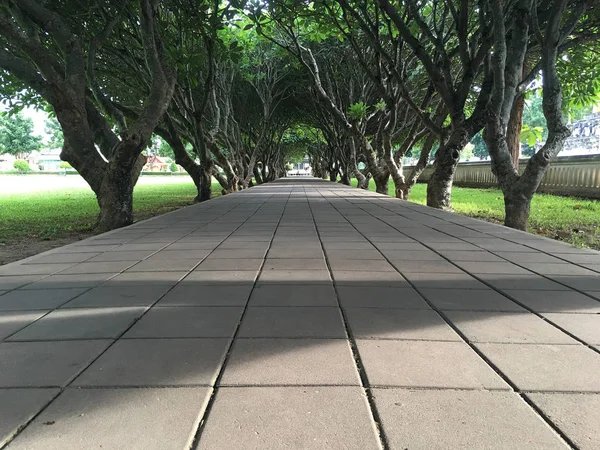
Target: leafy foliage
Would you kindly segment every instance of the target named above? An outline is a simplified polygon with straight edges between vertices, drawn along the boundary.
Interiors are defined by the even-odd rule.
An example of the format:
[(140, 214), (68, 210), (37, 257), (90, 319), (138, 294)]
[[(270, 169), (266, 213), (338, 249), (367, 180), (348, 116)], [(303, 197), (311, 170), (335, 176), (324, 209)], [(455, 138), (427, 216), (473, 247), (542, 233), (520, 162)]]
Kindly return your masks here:
[(17, 156), (19, 158), (25, 158), (34, 151), (38, 150), (41, 146), (40, 138), (33, 135), (33, 121), (19, 112), (19, 113), (10, 115), (5, 113), (0, 116), (0, 153), (6, 153)]

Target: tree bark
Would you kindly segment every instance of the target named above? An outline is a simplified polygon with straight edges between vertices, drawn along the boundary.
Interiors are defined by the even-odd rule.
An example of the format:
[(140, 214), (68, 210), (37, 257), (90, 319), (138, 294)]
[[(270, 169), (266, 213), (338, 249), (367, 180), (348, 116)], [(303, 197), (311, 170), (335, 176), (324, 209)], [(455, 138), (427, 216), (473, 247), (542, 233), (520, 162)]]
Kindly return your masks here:
[(525, 231), (527, 231), (528, 220), (530, 212), (530, 206), (532, 198), (525, 195), (517, 189), (517, 190), (504, 191), (505, 215), (505, 225), (509, 227)]
[(506, 135), (507, 143), (511, 155), (512, 163), (516, 170), (518, 171), (521, 146), (520, 138), (522, 127), (522, 123), (525, 104), (525, 95), (521, 94), (515, 98), (508, 123)]
[(460, 152), (469, 141), (468, 133), (464, 130), (459, 130), (454, 132), (445, 145), (440, 145), (436, 153), (434, 165), (434, 170), (427, 187), (427, 205), (435, 208), (448, 210), (451, 209), (451, 192), (454, 173), (460, 158)]

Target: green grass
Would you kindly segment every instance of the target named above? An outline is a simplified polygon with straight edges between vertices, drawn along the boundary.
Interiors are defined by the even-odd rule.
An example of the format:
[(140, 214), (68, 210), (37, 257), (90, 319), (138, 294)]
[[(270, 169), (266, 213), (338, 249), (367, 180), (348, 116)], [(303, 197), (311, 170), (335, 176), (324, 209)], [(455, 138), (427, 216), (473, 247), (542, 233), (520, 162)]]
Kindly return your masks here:
[[(64, 191), (37, 192), (24, 194), (0, 194), (0, 242), (7, 243), (23, 239), (46, 240), (61, 238), (73, 234), (90, 232), (97, 218), (98, 208), (95, 195), (87, 188)], [(134, 191), (134, 215), (136, 221), (141, 220), (192, 204), (196, 191), (195, 186), (191, 183), (156, 185), (137, 185)], [(213, 182), (213, 197), (221, 195), (219, 183)]]
[[(536, 194), (532, 201), (529, 228), (530, 232), (565, 241), (577, 246), (582, 246), (600, 249), (600, 201), (544, 194)], [(452, 207), (456, 213), (497, 223), (503, 223), (504, 217), (504, 204), (501, 190), (494, 189), (481, 189), (452, 187)], [(409, 200), (416, 203), (426, 204), (426, 184), (418, 184), (412, 189)], [(390, 180), (389, 195), (393, 196), (395, 191)], [(372, 182), (368, 189), (375, 191), (375, 186)]]

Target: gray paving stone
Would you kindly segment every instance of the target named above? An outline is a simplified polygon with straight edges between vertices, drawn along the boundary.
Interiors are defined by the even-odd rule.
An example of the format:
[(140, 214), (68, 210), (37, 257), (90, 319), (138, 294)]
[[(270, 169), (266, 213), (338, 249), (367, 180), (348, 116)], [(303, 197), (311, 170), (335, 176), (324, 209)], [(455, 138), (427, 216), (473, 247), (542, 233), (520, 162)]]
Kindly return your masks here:
[(156, 304), (157, 307), (168, 306), (245, 306), (252, 290), (252, 285), (240, 286), (214, 285), (199, 286), (182, 284), (174, 287), (170, 292)]
[(418, 288), (441, 289), (487, 289), (488, 287), (473, 277), (465, 273), (417, 273), (409, 272), (404, 274), (407, 279), (415, 286)]
[(600, 302), (575, 291), (550, 291), (528, 290), (505, 290), (504, 292), (511, 297), (537, 312), (594, 313), (600, 313)]
[(101, 339), (116, 338), (140, 317), (146, 309), (139, 307), (124, 307), (120, 308), (89, 308), (61, 309), (51, 312), (39, 320), (10, 337), (10, 341), (53, 340), (86, 339)]
[(469, 251), (447, 250), (439, 250), (440, 254), (453, 261), (465, 261), (498, 262), (503, 262), (504, 260), (500, 257), (494, 254), (487, 251), (481, 251), (481, 248), (476, 251)]
[(101, 254), (97, 252), (85, 253), (63, 253), (62, 249), (48, 254), (43, 254), (27, 261), (22, 263), (27, 265), (32, 264), (44, 264), (48, 263), (52, 264), (67, 263), (74, 263), (86, 261)]
[(249, 304), (251, 306), (313, 306), (317, 307), (326, 306), (337, 307), (338, 305), (333, 286), (329, 284), (314, 285), (310, 284), (288, 285), (274, 284), (272, 285), (266, 284), (258, 285), (252, 292)]
[(382, 308), (415, 309), (431, 309), (420, 295), (414, 289), (410, 288), (379, 287), (366, 286), (342, 286), (336, 287), (342, 307), (359, 307)]
[(338, 286), (362, 286), (385, 287), (409, 288), (410, 286), (403, 276), (394, 271), (385, 272), (371, 271), (342, 271), (334, 270), (332, 272), (334, 280)]
[(24, 275), (20, 276), (0, 276), (0, 290), (10, 290), (19, 288), (30, 284), (38, 280), (43, 279), (44, 276), (40, 275)]
[(73, 382), (74, 386), (165, 386), (210, 385), (214, 383), (228, 347), (230, 339), (127, 339), (119, 340), (103, 354)]
[(6, 444), (19, 430), (24, 425), (30, 420), (59, 393), (59, 389), (0, 389), (0, 446)]
[(49, 311), (9, 311), (5, 312), (0, 312), (0, 341), (10, 336), (14, 333), (26, 327), (47, 313)]
[(113, 261), (111, 262), (84, 262), (74, 265), (67, 269), (62, 271), (60, 275), (67, 274), (89, 274), (116, 273), (121, 272), (132, 266), (136, 262), (130, 261)]
[(538, 275), (533, 274), (529, 275), (487, 274), (478, 274), (478, 277), (496, 289), (505, 290), (568, 290), (568, 288)]
[(172, 259), (150, 258), (137, 263), (127, 269), (127, 272), (186, 272), (192, 270), (200, 261), (200, 259)]
[(600, 394), (561, 393), (557, 394), (543, 393), (533, 393), (527, 395), (561, 431), (582, 450), (592, 450), (597, 449), (600, 442), (600, 409)]
[(477, 389), (498, 389), (505, 390), (509, 388), (504, 382), (468, 345), (462, 342), (418, 341), (371, 340), (358, 340), (357, 344), (359, 353), (367, 374), (370, 386), (388, 386), (422, 388)]
[(150, 310), (125, 334), (123, 338), (190, 338), (231, 337), (240, 319), (242, 311), (242, 307), (166, 307), (156, 308)]
[(12, 264), (4, 266), (0, 266), (0, 276), (23, 275), (48, 275), (63, 271), (74, 265), (76, 263), (68, 263), (60, 264), (56, 263), (51, 264)]
[(25, 289), (60, 289), (83, 288), (90, 288), (101, 284), (112, 277), (116, 275), (116, 273), (98, 273), (96, 274), (58, 274), (49, 276), (27, 285), (22, 288)]
[(139, 242), (132, 242), (126, 244), (120, 245), (113, 248), (110, 250), (117, 252), (142, 251), (156, 251), (161, 249), (167, 246), (170, 242), (149, 242), (145, 243)]
[(522, 343), (555, 344), (576, 344), (577, 342), (557, 328), (551, 325), (535, 315), (528, 312), (521, 313), (460, 311), (448, 311), (444, 313), (456, 327), (472, 342)]
[(212, 258), (208, 258), (201, 263), (195, 270), (198, 271), (258, 271), (263, 263), (263, 259), (257, 258), (236, 259), (230, 258), (220, 259)]
[(396, 261), (445, 261), (442, 257), (436, 253), (430, 250), (413, 251), (407, 250), (392, 250), (382, 249), (382, 252), (388, 259)]
[(166, 251), (177, 251), (202, 250), (206, 250), (210, 251), (215, 248), (216, 248), (219, 243), (219, 240), (199, 241), (194, 242), (188, 241), (184, 241), (180, 240), (180, 241), (175, 242), (164, 248), (161, 252), (162, 253)]
[(94, 340), (92, 341), (67, 341), (45, 342), (8, 342), (0, 343), (0, 387), (58, 387), (65, 386), (83, 369), (113, 342), (106, 340)]
[(330, 284), (331, 280), (327, 271), (323, 270), (269, 270), (261, 272), (258, 282), (262, 284)]
[(345, 338), (346, 335), (340, 312), (338, 308), (319, 307), (319, 310), (312, 307), (297, 307), (291, 306), (286, 308), (272, 307), (249, 307), (243, 319), (239, 332), (239, 337), (248, 337), (253, 338), (262, 337), (266, 338), (276, 337), (289, 338), (293, 337), (314, 338)]
[(327, 271), (328, 269), (324, 258), (322, 256), (319, 258), (312, 258), (290, 259), (282, 258), (278, 259), (268, 258), (265, 262), (263, 269), (263, 271), (278, 270), (320, 270)]
[(403, 273), (409, 273), (413, 272), (420, 273), (464, 273), (461, 269), (446, 261), (442, 260), (422, 261), (400, 260), (392, 260), (392, 263), (396, 269)]
[(482, 391), (377, 389), (374, 392), (375, 403), (391, 448), (397, 449), (426, 450), (433, 448), (454, 449), (518, 449), (527, 450), (535, 448), (542, 449), (564, 449), (568, 448), (565, 444), (534, 412), (518, 395), (510, 392)]
[(27, 427), (11, 444), (11, 449), (48, 449), (75, 450), (96, 448), (115, 449), (163, 450), (188, 448), (191, 444), (195, 430), (208, 400), (209, 392), (208, 388), (161, 388), (159, 389), (69, 389), (64, 392)]
[(316, 385), (320, 386), (331, 385), (360, 385), (359, 378), (348, 342), (342, 339), (329, 340), (325, 339), (236, 339), (230, 357), (221, 380), (221, 385), (243, 385), (247, 386), (260, 385)]
[(160, 285), (154, 286), (99, 286), (88, 291), (63, 305), (62, 308), (78, 308), (101, 307), (119, 307), (150, 306), (163, 296), (170, 288), (170, 286)]
[(518, 388), (525, 391), (582, 391), (600, 391), (600, 354), (582, 345), (554, 345), (532, 344), (488, 344), (475, 344), (491, 361), (495, 365), (515, 383)]
[(371, 338), (386, 339), (419, 340), (460, 341), (461, 339), (443, 319), (434, 310), (410, 310), (375, 308), (346, 308), (345, 311), (351, 333), (358, 339)]
[(340, 259), (338, 260), (330, 260), (329, 263), (333, 271), (365, 271), (388, 272), (394, 272), (395, 270), (393, 266), (385, 260), (368, 260), (364, 261), (360, 259), (346, 259), (344, 260)]
[(153, 250), (146, 250), (142, 251), (118, 252), (107, 252), (99, 254), (91, 259), (87, 260), (87, 262), (101, 262), (124, 261), (139, 261), (144, 259), (150, 256), (156, 252)]
[(130, 286), (172, 286), (178, 283), (183, 277), (187, 275), (187, 272), (126, 272), (118, 275), (108, 281), (105, 285), (108, 286), (117, 286), (121, 287)]
[(86, 291), (86, 288), (78, 289), (62, 289), (40, 290), (18, 290), (12, 291), (4, 295), (0, 296), (0, 311), (29, 310), (37, 310), (54, 309), (74, 298)]
[(183, 284), (208, 285), (252, 285), (254, 282), (258, 273), (259, 272), (256, 270), (232, 271), (222, 270), (217, 271), (211, 270), (204, 270), (200, 271), (194, 271), (187, 275), (182, 282)]
[(268, 254), (268, 258), (273, 259), (310, 259), (323, 258), (323, 253), (320, 247), (298, 248), (291, 249), (289, 248), (282, 248), (274, 247), (269, 250)]
[(199, 443), (199, 449), (214, 450), (229, 450), (234, 448), (238, 450), (292, 448), (313, 449), (317, 450), (338, 448), (367, 450), (380, 448), (375, 429), (371, 422), (366, 400), (361, 390), (355, 387), (283, 387), (266, 389), (253, 387), (246, 388), (222, 388), (218, 391), (210, 416)]
[(63, 253), (90, 253), (94, 252), (98, 253), (108, 251), (112, 249), (117, 247), (117, 245), (111, 244), (101, 245), (103, 244), (93, 245), (86, 241), (82, 241), (85, 243), (72, 245), (64, 247), (61, 251)]
[(358, 259), (362, 261), (369, 260), (380, 260), (384, 259), (382, 255), (379, 251), (375, 250), (371, 250), (341, 249), (330, 249), (325, 252), (327, 252), (327, 256), (330, 261), (335, 260)]
[(211, 253), (210, 257), (217, 259), (226, 259), (230, 258), (234, 259), (251, 258), (256, 258), (261, 259), (265, 256), (267, 247), (266, 246), (258, 248), (243, 248), (235, 249), (225, 248), (221, 249), (221, 247), (217, 248), (214, 252)]
[(523, 268), (509, 262), (496, 262), (474, 261), (457, 261), (456, 264), (466, 271), (473, 274), (495, 274), (518, 275), (530, 275), (531, 272)]
[(599, 275), (588, 269), (565, 262), (563, 263), (523, 263), (523, 266), (532, 271), (544, 275), (559, 275), (596, 276)]
[(596, 274), (592, 276), (588, 275), (582, 276), (581, 275), (575, 276), (564, 276), (554, 275), (548, 276), (556, 281), (566, 285), (572, 288), (584, 291), (600, 291), (600, 274)]
[(588, 344), (593, 345), (600, 345), (600, 314), (575, 314), (545, 313), (543, 316)]
[(495, 291), (490, 289), (434, 289), (420, 288), (419, 292), (437, 308), (441, 310), (460, 310), (483, 311), (524, 311), (524, 309), (512, 301)]

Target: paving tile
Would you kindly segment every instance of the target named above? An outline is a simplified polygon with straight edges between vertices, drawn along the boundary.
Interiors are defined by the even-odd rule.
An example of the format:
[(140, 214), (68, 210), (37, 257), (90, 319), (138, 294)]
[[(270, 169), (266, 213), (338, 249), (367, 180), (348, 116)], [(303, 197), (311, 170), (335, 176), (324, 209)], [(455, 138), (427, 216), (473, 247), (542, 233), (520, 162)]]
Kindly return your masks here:
[(554, 275), (548, 276), (556, 281), (572, 288), (584, 291), (600, 291), (600, 275), (596, 275), (592, 276), (587, 275), (583, 276), (562, 276)]
[(119, 340), (102, 355), (74, 381), (73, 386), (174, 386), (197, 385), (213, 385), (229, 344), (230, 339), (127, 339)]
[(600, 345), (600, 314), (576, 314), (544, 313), (543, 316), (588, 344), (593, 345)]
[(258, 271), (256, 270), (234, 271), (221, 270), (217, 271), (211, 270), (192, 271), (182, 282), (182, 284), (209, 285), (252, 285), (256, 278)]
[(457, 261), (456, 264), (467, 272), (474, 274), (490, 274), (523, 275), (530, 275), (531, 272), (516, 265), (509, 262), (496, 262), (474, 261)]
[(362, 261), (369, 260), (379, 260), (384, 259), (382, 255), (379, 251), (375, 250), (365, 249), (361, 250), (351, 249), (328, 249), (326, 252), (329, 260), (336, 260), (357, 259)]
[(61, 249), (61, 253), (87, 253), (96, 252), (96, 253), (108, 251), (117, 247), (117, 245), (112, 244), (100, 245), (102, 244), (94, 245), (88, 245), (84, 244), (78, 245), (76, 244), (74, 245), (67, 246)]
[(249, 307), (243, 319), (239, 332), (239, 337), (248, 337), (252, 338), (261, 337), (276, 337), (289, 338), (293, 337), (314, 338), (345, 338), (346, 335), (339, 308), (315, 307), (290, 307), (285, 308), (271, 307)]
[(515, 383), (518, 388), (525, 391), (600, 391), (600, 379), (597, 375), (600, 371), (600, 354), (582, 345), (553, 345), (531, 344), (505, 344), (485, 343), (487, 344), (475, 344), (491, 361), (495, 365)]
[(49, 311), (7, 311), (5, 312), (0, 312), (0, 341), (12, 335), (37, 320)]
[(0, 389), (0, 430), (0, 446), (4, 445), (12, 437), (45, 406), (59, 393), (59, 389)]
[(68, 308), (110, 307), (119, 307), (150, 306), (163, 296), (170, 288), (170, 286), (161, 285), (151, 286), (116, 286), (99, 286), (90, 290), (65, 304), (61, 307)]
[(360, 307), (383, 308), (414, 309), (431, 309), (422, 298), (414, 289), (410, 288), (381, 287), (363, 286), (341, 286), (336, 287), (342, 307)]
[(201, 263), (195, 270), (198, 271), (258, 271), (263, 263), (263, 259), (257, 258), (238, 259), (228, 258), (223, 259), (209, 258)]
[(430, 250), (417, 251), (403, 250), (392, 250), (382, 249), (382, 252), (388, 259), (398, 261), (445, 261), (442, 257), (436, 253)]
[(115, 339), (140, 317), (147, 309), (139, 307), (123, 307), (121, 308), (90, 308), (60, 309), (52, 312), (10, 337), (10, 341), (53, 340), (86, 339)]
[(359, 339), (370, 338), (386, 339), (419, 340), (460, 341), (461, 339), (452, 329), (434, 310), (410, 310), (375, 308), (346, 308), (345, 312), (350, 330), (354, 337)]
[(600, 428), (598, 424), (600, 420), (600, 394), (562, 393), (551, 394), (547, 393), (533, 393), (527, 395), (561, 431), (582, 450), (596, 450), (600, 441)]
[(566, 275), (589, 276), (597, 276), (599, 275), (590, 270), (576, 265), (564, 262), (566, 263), (523, 263), (523, 266), (532, 271), (544, 275)]
[(478, 249), (480, 251), (468, 251), (446, 250), (439, 250), (440, 254), (453, 261), (469, 261), (492, 262), (503, 262), (504, 260), (500, 257), (492, 253)]
[(529, 290), (503, 290), (507, 295), (511, 297), (537, 312), (545, 312), (590, 313), (600, 313), (600, 302), (575, 291), (551, 291)]
[(94, 340), (92, 341), (24, 342), (8, 342), (0, 343), (0, 387), (47, 387), (64, 386), (113, 342), (106, 340)]
[(269, 270), (261, 272), (258, 282), (262, 284), (330, 284), (331, 280), (327, 271), (323, 270)]
[(150, 256), (156, 252), (153, 250), (140, 250), (142, 251), (118, 252), (108, 252), (102, 253), (88, 260), (88, 262), (102, 262), (125, 261), (139, 261), (144, 259)]
[(365, 271), (388, 272), (393, 272), (395, 271), (394, 267), (384, 260), (368, 260), (364, 261), (359, 259), (347, 259), (343, 260), (330, 260), (329, 263), (333, 271)]
[(437, 308), (441, 310), (461, 310), (484, 311), (524, 311), (524, 309), (512, 301), (495, 291), (490, 289), (434, 289), (420, 288), (419, 292)]
[(529, 275), (487, 274), (478, 274), (478, 277), (495, 288), (502, 290), (568, 290), (568, 288), (538, 275), (533, 274)]
[(252, 285), (239, 286), (213, 285), (199, 286), (182, 284), (175, 287), (156, 304), (157, 307), (168, 306), (245, 306), (252, 290)]
[(173, 259), (151, 258), (137, 263), (129, 268), (126, 272), (186, 272), (192, 270), (200, 261), (200, 259)]
[(24, 286), (23, 289), (59, 289), (82, 288), (91, 288), (103, 283), (107, 280), (116, 275), (116, 273), (99, 273), (95, 274), (59, 274), (53, 275), (43, 278), (36, 282)]
[(261, 259), (265, 256), (266, 250), (266, 246), (259, 248), (247, 248), (231, 249), (225, 248), (221, 249), (220, 247), (211, 253), (210, 257), (217, 259), (232, 258), (232, 259), (255, 258)]
[(10, 290), (19, 288), (30, 284), (43, 278), (45, 276), (39, 275), (23, 275), (21, 276), (0, 276), (0, 290)]
[(375, 389), (374, 394), (375, 402), (390, 448), (405, 449), (429, 449), (433, 448), (454, 449), (482, 448), (491, 449), (566, 449), (565, 444), (534, 412), (518, 395), (510, 392), (482, 391), (425, 390)]
[(85, 288), (73, 289), (30, 290), (16, 290), (8, 293), (0, 297), (0, 311), (23, 310), (35, 310), (54, 309), (83, 293), (88, 289)]
[(355, 387), (281, 387), (268, 389), (253, 387), (246, 388), (221, 388), (218, 392), (207, 423), (199, 443), (199, 449), (214, 450), (227, 450), (235, 448), (241, 450), (259, 449), (296, 448), (320, 450), (338, 448), (367, 450), (380, 448), (375, 430), (370, 421), (370, 416), (367, 403), (361, 390)]
[(407, 288), (410, 286), (403, 276), (396, 272), (360, 271), (342, 271), (334, 270), (332, 272), (334, 280), (338, 286), (363, 286), (386, 287), (400, 287)]
[(270, 306), (274, 307), (279, 306), (325, 306), (337, 307), (338, 305), (333, 286), (329, 284), (300, 284), (296, 285), (292, 284), (287, 285), (275, 284), (271, 285), (267, 284), (258, 284), (251, 294), (249, 306)]
[(209, 397), (209, 388), (118, 389), (69, 389), (64, 392), (27, 427), (11, 444), (12, 449), (50, 449), (73, 450), (97, 448), (112, 449), (126, 448), (133, 450), (161, 449), (163, 450), (187, 448), (191, 445), (193, 435)]
[(13, 264), (2, 266), (0, 266), (0, 276), (10, 276), (15, 275), (19, 276), (24, 275), (48, 275), (63, 271), (74, 265), (74, 263), (59, 264), (57, 263), (47, 264)]
[(169, 242), (164, 242), (142, 243), (133, 243), (133, 242), (114, 247), (110, 250), (117, 252), (142, 251), (146, 250), (155, 251), (159, 250), (163, 248), (169, 244)]
[(322, 256), (319, 258), (289, 259), (276, 259), (268, 258), (265, 262), (263, 269), (263, 271), (276, 270), (320, 270), (327, 271), (328, 269), (324, 258)]
[(487, 286), (468, 274), (464, 273), (415, 273), (409, 272), (404, 274), (407, 279), (415, 286), (418, 288), (441, 289), (486, 289)]
[(83, 253), (62, 253), (63, 248), (59, 250), (48, 254), (43, 254), (22, 263), (27, 265), (42, 264), (51, 263), (49, 264), (70, 263), (74, 263), (86, 261), (101, 254), (97, 252)]
[(108, 286), (117, 286), (121, 287), (130, 286), (138, 286), (142, 285), (147, 286), (172, 286), (178, 283), (183, 277), (187, 275), (187, 272), (126, 272), (116, 276), (108, 281), (105, 285)]
[(312, 247), (306, 248), (300, 247), (292, 249), (290, 248), (282, 248), (274, 247), (269, 250), (268, 254), (268, 258), (273, 259), (310, 259), (323, 258), (323, 253), (321, 247)]
[(135, 263), (131, 261), (114, 261), (110, 262), (84, 262), (74, 265), (67, 269), (62, 271), (60, 275), (67, 274), (88, 274), (117, 273), (125, 270)]
[(346, 340), (338, 339), (331, 340), (323, 339), (237, 339), (234, 344), (233, 349), (221, 380), (221, 385), (317, 385), (321, 386), (330, 385), (359, 385), (359, 379), (349, 345)]
[(452, 323), (472, 342), (522, 343), (567, 344), (576, 344), (576, 341), (558, 329), (535, 315), (528, 312), (523, 313), (460, 311), (446, 311), (445, 314)]
[(442, 260), (422, 261), (400, 260), (390, 260), (396, 269), (403, 273), (409, 273), (413, 272), (420, 273), (464, 273), (461, 269), (446, 261)]
[(199, 307), (195, 308), (181, 307), (163, 307), (161, 308), (153, 308), (149, 311), (125, 334), (123, 338), (157, 338), (228, 337), (232, 336), (241, 316), (242, 307)]
[(422, 388), (477, 389), (498, 389), (505, 390), (509, 388), (504, 382), (468, 345), (462, 342), (418, 341), (371, 340), (358, 340), (357, 344), (359, 353), (364, 366), (371, 386), (388, 386)]

